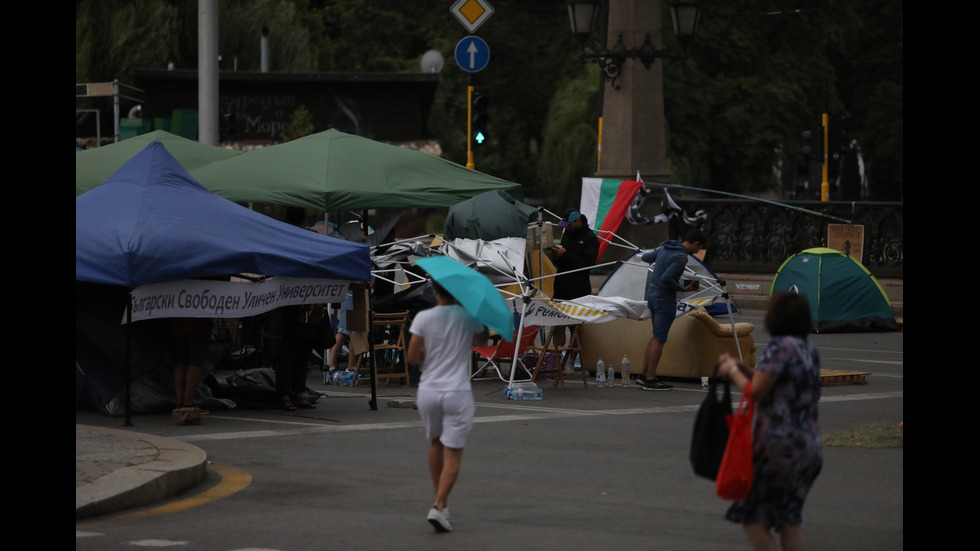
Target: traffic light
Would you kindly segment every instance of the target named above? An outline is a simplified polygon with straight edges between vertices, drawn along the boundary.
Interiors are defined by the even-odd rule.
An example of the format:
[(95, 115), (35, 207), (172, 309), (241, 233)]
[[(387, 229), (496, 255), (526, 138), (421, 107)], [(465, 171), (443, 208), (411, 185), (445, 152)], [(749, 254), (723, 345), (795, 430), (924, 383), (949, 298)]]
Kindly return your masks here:
[(804, 146), (802, 148), (802, 152), (809, 160), (823, 162), (824, 148), (824, 128), (821, 126), (813, 129), (804, 131), (802, 134)]
[(840, 115), (831, 114), (829, 124), (828, 149), (828, 153), (833, 160), (838, 160), (844, 153), (848, 146), (848, 141), (846, 132), (844, 128), (844, 117)]
[(488, 138), (487, 126), (489, 120), (487, 110), (489, 102), (489, 98), (483, 94), (476, 94), (473, 96), (472, 115), (472, 133), (474, 142), (478, 145), (485, 144)]

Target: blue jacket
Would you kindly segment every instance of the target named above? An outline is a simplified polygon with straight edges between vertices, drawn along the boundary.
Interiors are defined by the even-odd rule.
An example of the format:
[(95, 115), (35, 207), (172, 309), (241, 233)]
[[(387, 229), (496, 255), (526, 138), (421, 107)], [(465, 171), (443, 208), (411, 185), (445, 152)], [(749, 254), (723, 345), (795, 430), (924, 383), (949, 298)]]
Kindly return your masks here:
[(649, 263), (655, 263), (651, 274), (648, 279), (649, 285), (647, 292), (648, 297), (654, 294), (664, 295), (676, 297), (677, 292), (683, 289), (680, 279), (687, 264), (689, 252), (682, 242), (675, 240), (667, 240), (662, 243), (660, 247), (641, 256), (642, 261)]

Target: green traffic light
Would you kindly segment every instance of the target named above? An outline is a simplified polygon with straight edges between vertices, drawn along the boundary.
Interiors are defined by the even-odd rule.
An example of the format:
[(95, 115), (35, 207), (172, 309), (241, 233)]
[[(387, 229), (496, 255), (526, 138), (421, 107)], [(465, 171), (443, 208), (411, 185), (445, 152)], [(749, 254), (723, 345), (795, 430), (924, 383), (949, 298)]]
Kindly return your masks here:
[(474, 137), (475, 141), (479, 144), (482, 144), (485, 140), (486, 139), (483, 133), (481, 132), (477, 132), (476, 136)]

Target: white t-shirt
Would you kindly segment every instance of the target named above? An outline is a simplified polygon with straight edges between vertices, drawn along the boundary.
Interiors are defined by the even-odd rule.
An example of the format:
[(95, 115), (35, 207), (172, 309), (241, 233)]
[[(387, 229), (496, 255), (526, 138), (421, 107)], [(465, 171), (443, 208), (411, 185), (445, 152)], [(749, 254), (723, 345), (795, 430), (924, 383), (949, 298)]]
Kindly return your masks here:
[(411, 334), (421, 336), (424, 340), (424, 358), (421, 368), (419, 389), (444, 390), (471, 390), (468, 370), (472, 343), (474, 334), (483, 331), (483, 324), (457, 304), (444, 306), (436, 306), (419, 312), (413, 320), (410, 330)]

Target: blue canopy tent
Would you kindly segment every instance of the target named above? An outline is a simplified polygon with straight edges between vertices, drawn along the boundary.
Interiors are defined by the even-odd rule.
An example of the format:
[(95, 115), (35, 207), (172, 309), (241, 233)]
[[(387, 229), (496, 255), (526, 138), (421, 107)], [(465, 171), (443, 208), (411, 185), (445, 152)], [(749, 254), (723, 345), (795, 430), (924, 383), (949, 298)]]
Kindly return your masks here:
[(216, 195), (202, 186), (187, 173), (160, 142), (152, 142), (103, 183), (76, 197), (76, 280), (113, 285), (134, 286), (167, 281), (248, 273), (265, 275), (366, 281), (370, 279), (370, 253), (367, 245), (329, 237), (281, 222)]
[[(100, 185), (76, 197), (76, 303), (90, 304), (84, 295), (95, 292), (93, 285), (125, 288), (127, 292), (138, 286), (165, 282), (246, 274), (355, 281), (370, 281), (370, 254), (368, 245), (332, 238), (275, 220), (216, 195), (196, 182), (160, 142), (152, 142)], [(86, 330), (76, 306), (76, 355), (80, 354), (78, 332)]]

